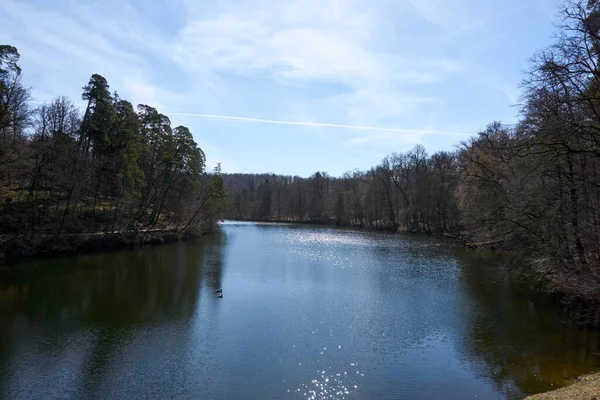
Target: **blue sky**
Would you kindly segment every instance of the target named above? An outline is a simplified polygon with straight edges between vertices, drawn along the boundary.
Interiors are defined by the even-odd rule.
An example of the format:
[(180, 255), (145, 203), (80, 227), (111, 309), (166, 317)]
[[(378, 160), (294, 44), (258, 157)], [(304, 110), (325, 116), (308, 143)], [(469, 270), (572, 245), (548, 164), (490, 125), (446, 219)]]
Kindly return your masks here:
[(187, 125), (206, 154), (210, 167), (220, 161), (225, 172), (272, 172), (307, 176), (318, 170), (337, 175), (356, 168), (365, 169), (378, 163), (387, 153), (407, 151), (419, 142), (430, 152), (449, 149), (495, 120), (515, 122), (519, 95), (518, 85), (533, 53), (550, 44), (560, 0), (102, 0), (0, 0), (0, 41), (19, 48), (25, 83), (32, 87), (33, 101), (44, 102), (58, 95), (67, 95), (81, 104), (81, 89), (93, 72), (105, 76), (114, 91), (135, 104), (149, 104), (170, 117), (173, 125)]

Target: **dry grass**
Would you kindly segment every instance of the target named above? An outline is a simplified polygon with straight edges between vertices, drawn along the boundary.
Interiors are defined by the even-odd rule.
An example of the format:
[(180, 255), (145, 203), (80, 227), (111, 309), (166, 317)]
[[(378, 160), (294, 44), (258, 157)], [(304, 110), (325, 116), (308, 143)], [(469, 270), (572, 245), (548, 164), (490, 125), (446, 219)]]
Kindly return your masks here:
[(545, 393), (534, 395), (526, 398), (525, 400), (600, 400), (600, 373), (583, 376), (575, 383), (569, 386)]

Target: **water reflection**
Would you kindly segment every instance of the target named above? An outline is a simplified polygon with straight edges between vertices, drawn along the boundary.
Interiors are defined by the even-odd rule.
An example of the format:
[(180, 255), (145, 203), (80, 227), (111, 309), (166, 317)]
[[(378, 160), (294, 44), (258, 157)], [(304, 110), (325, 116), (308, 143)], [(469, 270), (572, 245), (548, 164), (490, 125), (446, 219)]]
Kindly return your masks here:
[[(198, 305), (203, 284), (208, 289), (201, 296), (213, 296), (213, 289), (222, 286), (224, 235), (217, 235), (202, 242), (181, 243), (137, 250), (80, 256), (29, 260), (16, 268), (4, 272), (0, 286), (0, 389), (0, 398), (36, 398), (43, 392), (47, 398), (75, 398), (102, 390), (98, 384), (115, 379), (111, 375), (120, 369), (126, 352), (132, 352), (132, 344), (159, 345), (153, 349), (168, 348), (168, 342), (185, 343), (190, 323)], [(135, 358), (152, 349), (139, 349), (140, 353)], [(179, 352), (183, 358), (185, 351), (184, 346)]]
[(210, 287), (219, 287), (222, 279), (222, 254), (218, 251), (219, 247), (213, 246), (207, 253), (205, 244), (181, 243), (154, 248), (150, 251), (141, 250), (31, 261), (20, 270), (6, 277), (0, 288), (0, 309), (5, 317), (7, 313), (24, 315), (34, 324), (43, 328), (80, 327), (91, 325), (125, 327), (129, 325), (191, 315), (198, 296), (201, 280), (205, 277)]
[[(0, 398), (83, 398), (354, 399), (395, 398), (417, 399), (510, 398), (550, 388), (597, 366), (598, 333), (559, 323), (557, 308), (529, 296), (508, 281), (493, 278), (484, 267), (494, 263), (454, 249), (435, 239), (309, 226), (226, 224), (223, 233), (200, 241), (146, 248), (135, 251), (29, 261), (5, 275), (0, 286)], [(224, 299), (217, 299), (216, 289), (224, 289)]]
[(561, 322), (561, 306), (542, 296), (534, 293), (522, 283), (512, 281), (504, 275), (490, 271), (494, 264), (494, 259), (485, 259), (467, 252), (460, 255), (463, 266), (461, 270), (462, 284), (467, 294), (473, 298), (475, 306), (471, 314), (465, 335), (461, 338), (462, 349), (478, 373), (492, 380), (499, 392), (505, 393), (511, 398), (521, 398), (526, 395), (550, 390), (571, 383), (578, 376), (600, 368), (600, 359), (597, 355), (600, 348), (600, 331), (581, 326), (571, 322)]

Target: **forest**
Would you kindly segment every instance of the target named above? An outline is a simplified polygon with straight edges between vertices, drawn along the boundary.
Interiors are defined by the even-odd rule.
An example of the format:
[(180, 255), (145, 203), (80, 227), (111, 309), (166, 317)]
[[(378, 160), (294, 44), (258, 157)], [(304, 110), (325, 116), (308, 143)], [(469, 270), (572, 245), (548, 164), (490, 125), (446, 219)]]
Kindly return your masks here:
[(206, 171), (206, 156), (194, 140), (191, 131), (185, 126), (173, 127), (168, 117), (151, 106), (141, 104), (135, 107), (110, 89), (107, 79), (94, 73), (81, 92), (86, 109), (80, 110), (70, 98), (59, 97), (33, 108), (29, 88), (23, 83), (18, 50), (10, 45), (1, 45), (0, 50), (0, 236), (31, 238), (35, 235), (45, 235), (56, 238), (84, 233), (107, 233), (167, 229), (196, 234), (213, 230), (227, 203), (220, 171)]
[(583, 299), (600, 299), (600, 5), (594, 2), (571, 1), (561, 11), (561, 21), (553, 44), (532, 57), (531, 64), (522, 83), (518, 122), (511, 125), (493, 122), (471, 139), (461, 143), (452, 151), (429, 154), (423, 146), (417, 146), (406, 153), (392, 153), (368, 171), (351, 171), (340, 177), (333, 177), (318, 171), (309, 178), (268, 174), (230, 174), (223, 177), (231, 202), (229, 217), (244, 220), (304, 222), (459, 236), (476, 243), (484, 243), (519, 256), (518, 268), (532, 272), (552, 289)]
[(168, 117), (149, 105), (134, 106), (111, 90), (105, 78), (95, 73), (82, 89), (83, 111), (64, 96), (33, 108), (28, 87), (22, 81), (18, 49), (8, 45), (0, 46), (0, 236), (5, 237), (30, 237), (41, 234), (59, 238), (70, 234), (168, 229), (201, 232), (210, 231), (222, 216), (242, 220), (302, 222), (452, 236), (517, 254), (524, 262), (518, 264), (560, 291), (586, 298), (600, 298), (600, 43), (600, 4), (577, 0), (566, 4), (553, 44), (534, 55), (522, 83), (518, 122), (511, 124), (493, 122), (469, 140), (459, 143), (453, 150), (429, 154), (420, 144), (407, 152), (390, 154), (368, 171), (353, 170), (337, 178), (320, 171), (308, 177), (267, 174), (222, 174), (219, 168), (207, 172), (205, 156), (186, 126), (172, 127)]

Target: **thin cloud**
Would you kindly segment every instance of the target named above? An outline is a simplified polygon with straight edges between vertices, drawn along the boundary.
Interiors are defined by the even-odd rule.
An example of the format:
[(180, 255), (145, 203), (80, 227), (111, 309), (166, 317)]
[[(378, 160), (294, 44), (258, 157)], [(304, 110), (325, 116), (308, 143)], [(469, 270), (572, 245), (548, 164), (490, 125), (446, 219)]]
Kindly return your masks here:
[(176, 113), (170, 112), (169, 115), (196, 117), (201, 118), (242, 122), (261, 123), (287, 125), (317, 127), (324, 127), (344, 129), (393, 132), (407, 134), (428, 134), (435, 135), (458, 136), (471, 136), (470, 134), (461, 132), (456, 132), (422, 129), (408, 129), (370, 126), (350, 125), (312, 122), (292, 121), (275, 120), (241, 117), (191, 113)]

